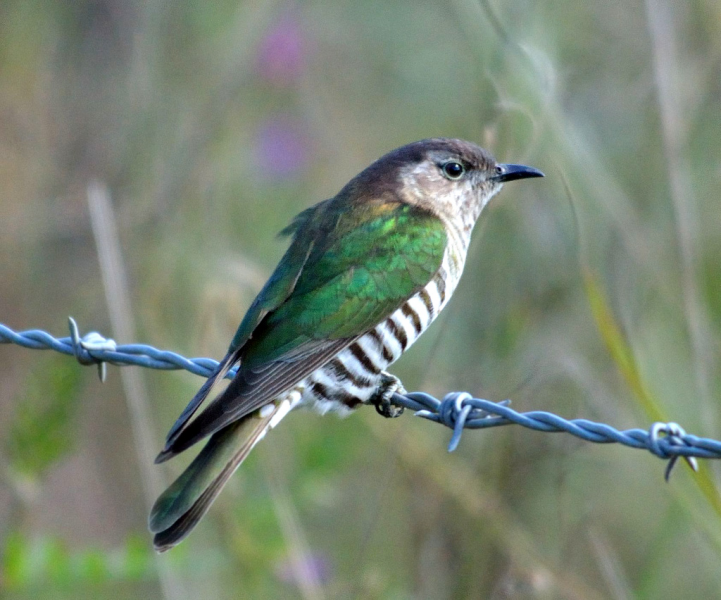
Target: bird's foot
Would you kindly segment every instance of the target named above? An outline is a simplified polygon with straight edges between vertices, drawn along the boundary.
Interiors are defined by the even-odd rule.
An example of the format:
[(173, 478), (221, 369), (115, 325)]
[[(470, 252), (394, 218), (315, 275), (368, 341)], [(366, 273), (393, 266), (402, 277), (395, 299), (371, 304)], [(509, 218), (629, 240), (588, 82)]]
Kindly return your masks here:
[(381, 415), (387, 418), (395, 418), (400, 416), (404, 412), (404, 408), (395, 405), (391, 403), (392, 396), (396, 393), (405, 394), (406, 392), (402, 382), (395, 376), (385, 371), (381, 373), (381, 380), (376, 391), (371, 398), (369, 402), (375, 406), (377, 412)]

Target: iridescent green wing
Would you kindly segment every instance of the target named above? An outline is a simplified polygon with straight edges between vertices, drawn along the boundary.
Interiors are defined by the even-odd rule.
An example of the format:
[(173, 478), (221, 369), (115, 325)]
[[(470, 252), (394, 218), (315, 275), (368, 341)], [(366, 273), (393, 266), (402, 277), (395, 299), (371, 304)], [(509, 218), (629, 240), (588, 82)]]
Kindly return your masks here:
[[(242, 324), (234, 341), (241, 360), (240, 370), (227, 389), (199, 416), (182, 430), (166, 450), (174, 454), (228, 424), (256, 410), (296, 384), (364, 333), (388, 317), (409, 298), (427, 284), (440, 267), (447, 240), (444, 224), (434, 215), (416, 207), (398, 202), (367, 202), (351, 205), (335, 200), (321, 205), (297, 226), (293, 245), (297, 245), (295, 257), (306, 253), (304, 263), (287, 297), (273, 308), (267, 309), (252, 330)], [(288, 277), (283, 258), (273, 277)]]
[(310, 255), (291, 294), (259, 324), (243, 354), (244, 368), (255, 368), (296, 354), (309, 343), (354, 338), (381, 322), (411, 296), (427, 284), (440, 267), (447, 240), (444, 226), (436, 216), (406, 204), (385, 202), (361, 207), (340, 216), (333, 231)]

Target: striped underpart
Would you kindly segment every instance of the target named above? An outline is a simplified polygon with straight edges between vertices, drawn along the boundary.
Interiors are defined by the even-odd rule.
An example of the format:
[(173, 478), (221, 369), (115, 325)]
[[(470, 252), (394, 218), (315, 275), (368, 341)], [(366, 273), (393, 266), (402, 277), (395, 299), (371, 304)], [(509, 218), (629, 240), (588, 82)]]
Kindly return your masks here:
[(370, 400), (380, 381), (381, 373), (417, 340), (439, 313), (450, 296), (448, 271), (442, 267), (431, 282), (407, 301), (388, 318), (359, 338), (324, 366), (318, 369), (307, 378), (301, 402), (314, 404), (314, 408), (322, 413), (333, 410), (343, 413)]
[(346, 413), (361, 404), (369, 402), (378, 386), (382, 372), (408, 349), (429, 326), (448, 302), (460, 278), (470, 236), (455, 228), (450, 228), (449, 242), (440, 269), (426, 286), (408, 300), (385, 320), (355, 341), (326, 364), (315, 371), (293, 388), (292, 395), (279, 398), (280, 403), (290, 399), (288, 410), (300, 405), (312, 407), (322, 414), (331, 411)]
[(470, 230), (459, 229), (455, 223), (447, 223), (449, 241), (439, 270), (427, 285), (408, 300), (385, 320), (359, 338), (325, 365), (314, 372), (302, 382), (302, 393), (299, 403), (311, 405), (319, 412), (324, 413), (332, 410), (344, 413), (371, 399), (380, 382), (381, 373), (407, 350), (430, 325), (447, 303), (460, 279), (470, 238)]

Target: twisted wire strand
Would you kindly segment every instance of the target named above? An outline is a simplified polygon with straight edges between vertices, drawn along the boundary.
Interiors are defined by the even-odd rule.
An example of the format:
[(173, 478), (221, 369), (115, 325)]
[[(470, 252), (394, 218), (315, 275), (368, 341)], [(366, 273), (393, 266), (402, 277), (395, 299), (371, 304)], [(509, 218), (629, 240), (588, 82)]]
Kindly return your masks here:
[[(482, 429), (513, 424), (541, 432), (565, 432), (583, 440), (595, 443), (618, 443), (631, 448), (644, 449), (667, 461), (666, 480), (679, 457), (685, 459), (693, 469), (697, 469), (695, 458), (714, 459), (721, 458), (721, 441), (699, 437), (686, 433), (678, 423), (653, 423), (648, 430), (638, 428), (621, 431), (605, 424), (583, 419), (565, 419), (557, 415), (543, 411), (518, 412), (509, 407), (510, 400), (495, 402), (472, 397), (468, 392), (451, 392), (440, 400), (424, 392), (393, 394), (391, 404), (414, 411), (417, 416), (449, 427), (453, 432), (449, 445), (449, 451), (456, 450), (464, 429)], [(120, 345), (96, 332), (80, 336), (76, 322), (70, 317), (69, 321), (70, 337), (56, 338), (42, 330), (15, 331), (0, 323), (0, 343), (10, 343), (33, 349), (50, 349), (75, 357), (81, 365), (98, 365), (100, 380), (104, 381), (106, 363), (121, 366), (132, 365), (165, 370), (184, 370), (208, 378), (219, 362), (209, 358), (187, 358), (174, 352), (159, 350), (149, 345), (139, 344)], [(226, 377), (232, 378), (238, 369), (232, 369)]]

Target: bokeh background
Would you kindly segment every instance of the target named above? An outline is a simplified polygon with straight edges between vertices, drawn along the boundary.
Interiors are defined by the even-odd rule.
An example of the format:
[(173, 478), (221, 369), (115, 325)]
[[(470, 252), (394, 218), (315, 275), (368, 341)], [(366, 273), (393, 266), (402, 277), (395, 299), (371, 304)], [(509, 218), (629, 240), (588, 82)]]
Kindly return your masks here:
[[(460, 389), (491, 400), (511, 399), (516, 410), (545, 410), (630, 428), (673, 419), (695, 434), (721, 439), (721, 205), (721, 4), (713, 0), (552, 1), (428, 0), (282, 2), (274, 0), (192, 2), (4, 0), (0, 4), (0, 321), (18, 330), (40, 328), (64, 337), (68, 316), (123, 343), (143, 342), (192, 356), (222, 357), (234, 329), (285, 248), (275, 236), (299, 210), (334, 194), (349, 178), (386, 151), (415, 139), (440, 135), (470, 139), (490, 148), (501, 161), (528, 163), (545, 171), (547, 178), (511, 184), (495, 199), (476, 229), (463, 281), (445, 314), (394, 369), (409, 389), (441, 394)], [(449, 430), (409, 415), (386, 421), (367, 408), (346, 419), (295, 412), (257, 448), (189, 539), (169, 554), (154, 556), (145, 523), (151, 496), (187, 464), (186, 456), (157, 468), (150, 464), (172, 422), (201, 382), (192, 374), (111, 367), (107, 384), (66, 356), (0, 345), (0, 595), (4, 598), (304, 598), (444, 599), (449, 598), (712, 598), (721, 595), (721, 506), (717, 466), (706, 462), (697, 476), (680, 463), (667, 485), (663, 480), (664, 463), (646, 453), (514, 428), (467, 432), (455, 454), (446, 453)], [(93, 225), (88, 197), (110, 201)]]

